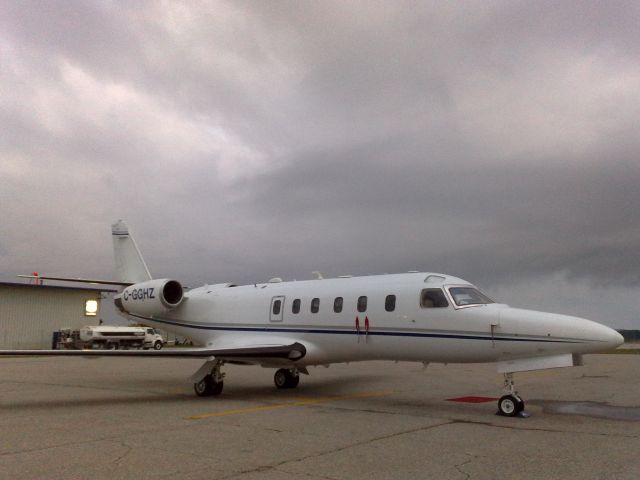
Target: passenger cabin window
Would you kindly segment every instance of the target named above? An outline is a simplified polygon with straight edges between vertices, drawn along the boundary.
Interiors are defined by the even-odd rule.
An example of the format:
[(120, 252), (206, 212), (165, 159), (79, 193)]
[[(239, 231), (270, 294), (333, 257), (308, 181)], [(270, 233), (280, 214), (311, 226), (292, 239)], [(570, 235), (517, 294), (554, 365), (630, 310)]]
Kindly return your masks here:
[(365, 296), (359, 296), (357, 304), (357, 308), (358, 312), (365, 312), (367, 308), (367, 297)]
[(279, 315), (281, 310), (282, 302), (281, 300), (277, 300), (273, 302), (273, 307), (272, 311), (273, 315)]
[(311, 304), (311, 313), (318, 313), (319, 309), (320, 299), (318, 298), (313, 298)]
[(343, 297), (336, 297), (334, 301), (334, 311), (335, 313), (339, 313), (342, 312), (343, 306)]
[(301, 300), (299, 299), (295, 299), (292, 304), (292, 313), (294, 314), (298, 314), (300, 311)]
[(421, 299), (420, 304), (422, 308), (445, 308), (449, 306), (448, 302), (442, 290), (438, 288), (431, 289), (426, 289), (422, 290), (421, 295)]
[(457, 306), (476, 305), (482, 305), (496, 303), (476, 289), (471, 287), (453, 287), (448, 289)]
[(396, 295), (387, 295), (385, 301), (385, 309), (387, 312), (391, 312), (395, 310), (396, 299)]

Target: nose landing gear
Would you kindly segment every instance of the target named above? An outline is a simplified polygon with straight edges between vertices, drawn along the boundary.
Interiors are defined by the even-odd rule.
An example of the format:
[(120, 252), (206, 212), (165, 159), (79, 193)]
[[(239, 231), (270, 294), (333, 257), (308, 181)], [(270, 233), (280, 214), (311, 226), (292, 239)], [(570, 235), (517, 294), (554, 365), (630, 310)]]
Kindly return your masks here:
[(504, 388), (507, 393), (500, 398), (498, 402), (498, 414), (504, 416), (512, 417), (517, 416), (525, 416), (524, 413), (525, 403), (516, 391), (512, 373), (504, 373)]

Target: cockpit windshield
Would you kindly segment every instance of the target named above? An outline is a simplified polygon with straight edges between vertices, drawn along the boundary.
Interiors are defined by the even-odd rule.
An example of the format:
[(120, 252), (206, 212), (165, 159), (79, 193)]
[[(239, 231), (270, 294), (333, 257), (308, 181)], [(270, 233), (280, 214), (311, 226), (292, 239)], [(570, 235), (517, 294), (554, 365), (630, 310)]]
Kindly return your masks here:
[(469, 287), (449, 287), (449, 292), (457, 306), (480, 305), (490, 304), (495, 302), (475, 288)]

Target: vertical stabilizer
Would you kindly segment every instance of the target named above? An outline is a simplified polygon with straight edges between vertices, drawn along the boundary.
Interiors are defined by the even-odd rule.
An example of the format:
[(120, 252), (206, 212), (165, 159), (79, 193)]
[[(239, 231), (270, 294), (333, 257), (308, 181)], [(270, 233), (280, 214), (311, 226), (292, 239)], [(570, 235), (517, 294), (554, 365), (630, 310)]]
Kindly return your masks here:
[(152, 279), (151, 275), (134, 239), (130, 234), (127, 225), (121, 220), (118, 221), (112, 225), (112, 233), (115, 261), (115, 271), (117, 279), (122, 282), (138, 283)]

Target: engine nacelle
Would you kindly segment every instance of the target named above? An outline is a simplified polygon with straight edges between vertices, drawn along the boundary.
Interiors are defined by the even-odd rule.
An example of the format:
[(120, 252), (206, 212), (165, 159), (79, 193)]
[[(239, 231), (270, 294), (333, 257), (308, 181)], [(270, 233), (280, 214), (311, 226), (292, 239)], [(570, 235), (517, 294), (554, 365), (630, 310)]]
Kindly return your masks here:
[(147, 316), (160, 315), (167, 311), (177, 307), (183, 301), (183, 287), (178, 281), (167, 279), (159, 279), (138, 283), (126, 287), (120, 295), (115, 298), (115, 304), (122, 312)]

